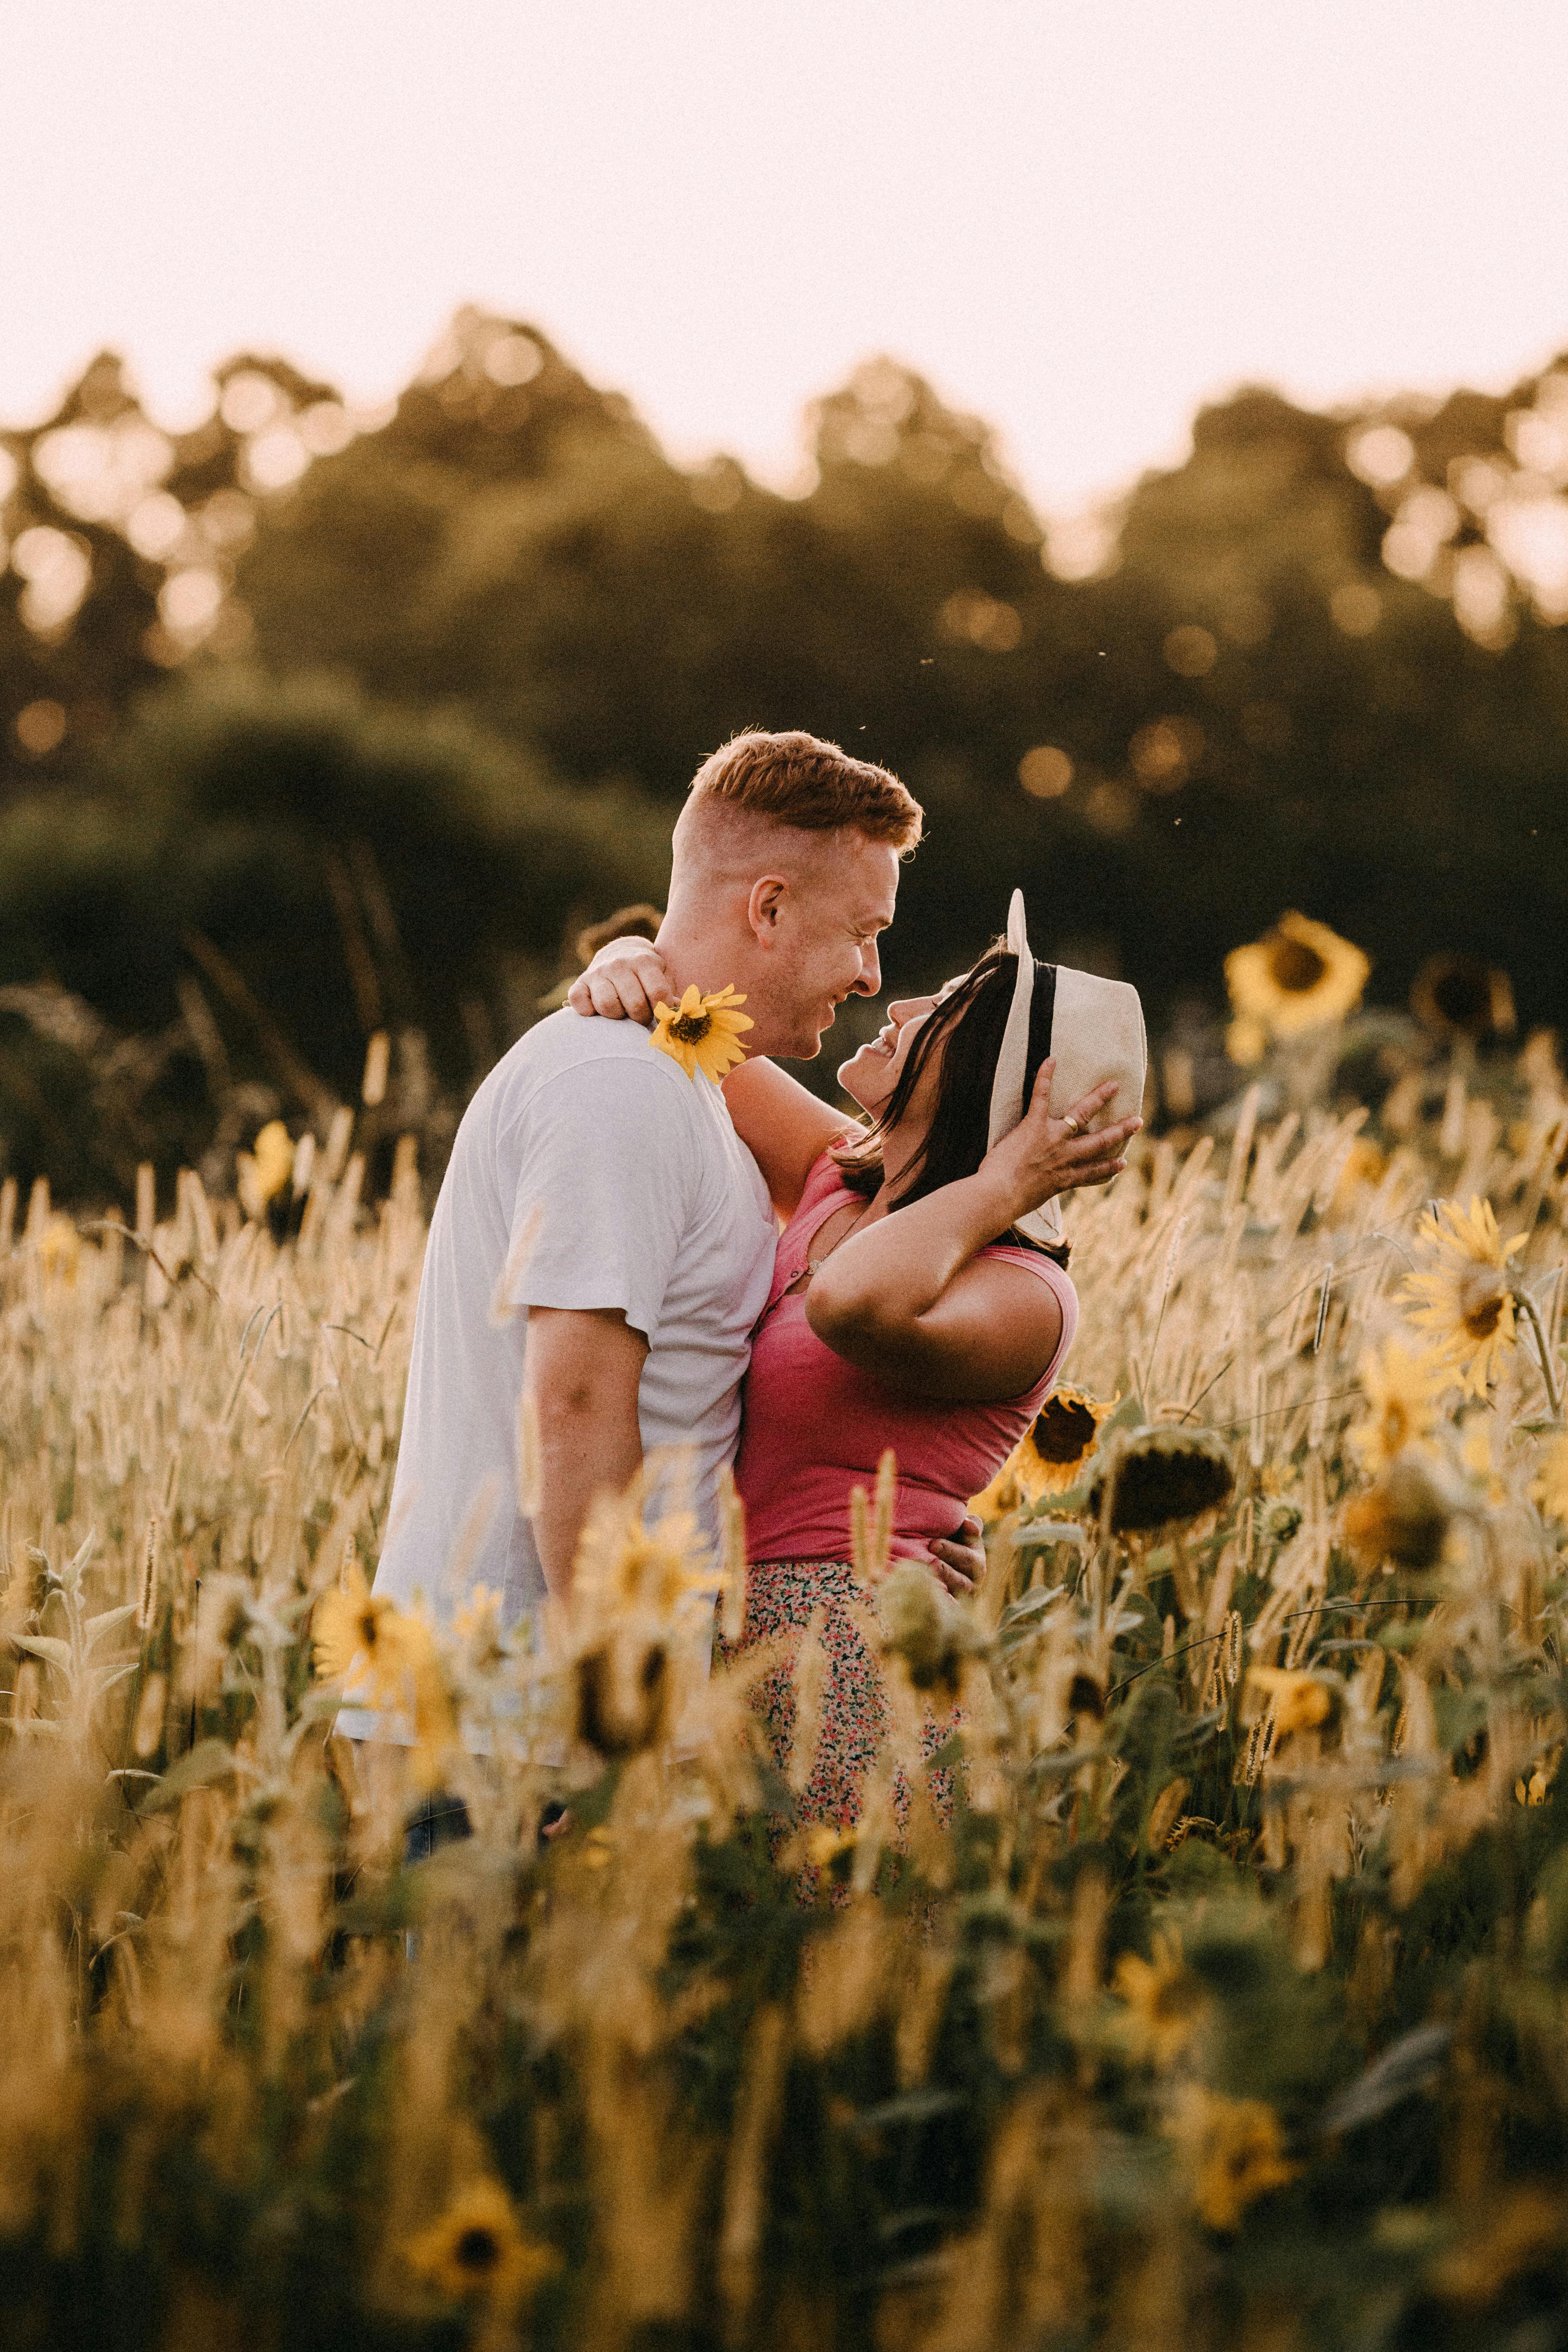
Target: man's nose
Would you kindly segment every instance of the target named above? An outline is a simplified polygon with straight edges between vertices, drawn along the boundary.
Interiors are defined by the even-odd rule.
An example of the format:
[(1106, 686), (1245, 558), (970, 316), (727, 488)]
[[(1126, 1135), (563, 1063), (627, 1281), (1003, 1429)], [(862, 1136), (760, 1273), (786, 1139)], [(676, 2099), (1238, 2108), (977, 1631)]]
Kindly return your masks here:
[(861, 950), (861, 974), (854, 985), (853, 992), (873, 997), (880, 993), (881, 981), (879, 960), (877, 945), (874, 940), (867, 943)]

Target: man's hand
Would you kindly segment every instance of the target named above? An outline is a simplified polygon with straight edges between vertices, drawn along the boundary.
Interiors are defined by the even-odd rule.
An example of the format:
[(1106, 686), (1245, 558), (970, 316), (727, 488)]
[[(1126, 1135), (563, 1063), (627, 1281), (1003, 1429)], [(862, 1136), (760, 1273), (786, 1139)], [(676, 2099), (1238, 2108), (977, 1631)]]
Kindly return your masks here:
[(659, 999), (674, 1003), (677, 993), (656, 944), (641, 938), (623, 937), (603, 946), (568, 992), (566, 1002), (579, 1015), (615, 1019), (628, 1018), (651, 1028), (655, 1005)]
[(973, 1514), (968, 1514), (952, 1538), (933, 1539), (931, 1549), (935, 1574), (950, 1593), (962, 1598), (978, 1590), (986, 1574), (987, 1559), (982, 1538), (982, 1521)]
[(600, 1491), (622, 1492), (642, 1465), (642, 1451), (637, 1407), (639, 1381), (648, 1343), (618, 1311), (535, 1307), (530, 1308), (527, 1337), (527, 1385), (534, 1405), (540, 1449), (540, 1496), (531, 1522), (548, 1591), (558, 1600), (569, 1599), (576, 1546), (589, 1506)]

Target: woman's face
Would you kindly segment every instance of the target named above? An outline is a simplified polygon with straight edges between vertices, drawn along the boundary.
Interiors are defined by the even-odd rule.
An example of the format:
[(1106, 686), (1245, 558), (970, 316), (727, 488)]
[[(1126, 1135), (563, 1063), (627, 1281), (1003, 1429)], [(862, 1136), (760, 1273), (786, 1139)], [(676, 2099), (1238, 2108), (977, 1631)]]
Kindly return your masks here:
[[(879, 1115), (898, 1084), (913, 1043), (934, 1006), (959, 983), (953, 979), (937, 993), (894, 1001), (889, 1004), (887, 1020), (879, 1033), (840, 1066), (837, 1076), (841, 1088), (874, 1118)], [(940, 1046), (928, 1058), (903, 1116), (904, 1122), (928, 1116), (935, 1100), (943, 1054)]]

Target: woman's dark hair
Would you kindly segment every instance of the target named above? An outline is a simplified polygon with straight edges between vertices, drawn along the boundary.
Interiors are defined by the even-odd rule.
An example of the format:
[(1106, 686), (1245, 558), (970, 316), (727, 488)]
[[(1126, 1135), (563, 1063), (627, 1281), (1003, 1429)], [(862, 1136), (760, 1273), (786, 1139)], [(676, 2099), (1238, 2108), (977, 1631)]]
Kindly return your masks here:
[[(934, 1106), (925, 1142), (901, 1182), (893, 1205), (902, 1207), (976, 1172), (987, 1151), (991, 1096), (1016, 981), (1017, 957), (999, 940), (934, 1007), (917, 1032), (889, 1100), (863, 1138), (840, 1148), (835, 1155), (845, 1186), (868, 1198), (875, 1194), (883, 1181), (882, 1137), (903, 1117), (931, 1056), (945, 1040)], [(1054, 968), (1037, 964), (1024, 1088), (1026, 1106), (1041, 1064), (1050, 1050), (1055, 987)], [(1012, 1240), (1040, 1250), (1066, 1266), (1068, 1246), (1047, 1247), (1015, 1232)]]

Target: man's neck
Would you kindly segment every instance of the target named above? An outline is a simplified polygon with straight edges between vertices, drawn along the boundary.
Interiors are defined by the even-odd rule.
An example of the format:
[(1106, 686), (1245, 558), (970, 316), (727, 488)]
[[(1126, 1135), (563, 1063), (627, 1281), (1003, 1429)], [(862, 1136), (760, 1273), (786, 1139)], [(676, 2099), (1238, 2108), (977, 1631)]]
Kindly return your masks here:
[(755, 1025), (743, 1040), (750, 1054), (772, 1051), (767, 1002), (756, 968), (759, 959), (750, 942), (739, 943), (729, 927), (706, 929), (667, 917), (655, 940), (670, 977), (677, 1002), (690, 984), (708, 995), (731, 984), (747, 999), (745, 1009)]

